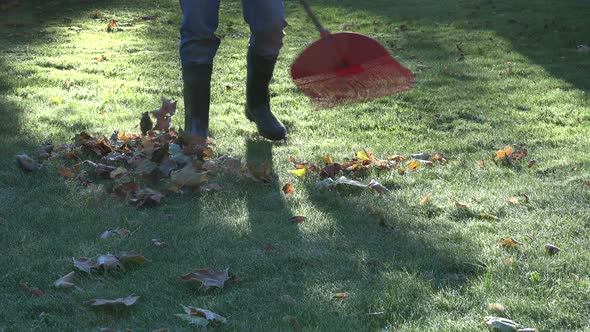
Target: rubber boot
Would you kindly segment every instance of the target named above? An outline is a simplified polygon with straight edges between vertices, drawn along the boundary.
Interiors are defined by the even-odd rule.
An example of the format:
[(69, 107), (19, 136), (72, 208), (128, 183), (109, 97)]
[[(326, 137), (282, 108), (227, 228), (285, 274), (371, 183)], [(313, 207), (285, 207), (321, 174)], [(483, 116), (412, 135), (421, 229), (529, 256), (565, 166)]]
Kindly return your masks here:
[(190, 136), (203, 138), (206, 140), (208, 135), (210, 96), (210, 85), (212, 70), (212, 64), (196, 64), (184, 65), (183, 63), (182, 71), (184, 86), (185, 118), (185, 130)]
[(273, 73), (277, 57), (267, 58), (255, 54), (249, 50), (247, 56), (247, 73), (246, 92), (247, 96), (246, 111), (246, 115), (249, 120), (256, 123), (257, 129), (261, 136), (271, 140), (281, 140), (286, 138), (287, 134), (286, 128), (273, 114), (270, 109), (270, 99), (269, 86)]

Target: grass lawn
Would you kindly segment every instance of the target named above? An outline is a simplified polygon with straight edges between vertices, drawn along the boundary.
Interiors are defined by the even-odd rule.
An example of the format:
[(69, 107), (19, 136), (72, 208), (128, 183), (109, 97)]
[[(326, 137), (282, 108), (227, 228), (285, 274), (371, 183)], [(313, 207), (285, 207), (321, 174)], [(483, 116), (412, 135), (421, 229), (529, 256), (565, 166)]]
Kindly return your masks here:
[[(156, 208), (135, 208), (100, 190), (109, 180), (99, 182), (99, 190), (85, 189), (77, 182), (59, 177), (57, 167), (74, 163), (55, 157), (34, 173), (19, 170), (14, 157), (22, 152), (34, 156), (38, 146), (46, 142), (69, 143), (79, 132), (108, 136), (115, 130), (138, 134), (141, 113), (159, 108), (163, 96), (180, 102), (171, 124), (178, 129), (183, 119), (178, 41), (181, 16), (177, 0), (21, 1), (21, 5), (0, 10), (0, 273), (0, 331), (131, 329), (138, 331), (192, 329), (189, 323), (175, 316), (185, 305), (208, 309), (228, 318), (219, 329), (234, 331), (486, 331), (485, 316), (501, 316), (542, 331), (590, 331), (590, 53), (576, 50), (576, 45), (590, 45), (590, 1), (454, 0), (387, 1), (313, 0), (313, 5), (325, 26), (332, 31), (350, 30), (375, 37), (417, 76), (414, 90), (386, 98), (327, 110), (316, 107), (290, 82), (289, 66), (298, 54), (319, 36), (296, 1), (285, 1), (289, 27), (272, 86), (272, 107), (290, 130), (288, 142), (270, 143), (256, 135), (255, 126), (244, 118), (245, 56), (249, 31), (242, 18), (240, 1), (222, 1), (218, 33), (222, 40), (213, 71), (211, 128), (216, 155), (231, 155), (255, 166), (269, 160), (274, 178), (267, 185), (225, 174), (215, 179), (222, 189), (210, 192), (167, 193)], [(405, 171), (375, 169), (349, 177), (367, 184), (373, 178), (393, 192), (382, 196), (368, 190), (332, 191), (318, 188), (319, 175), (298, 178), (289, 157), (319, 165), (328, 154), (341, 163), (365, 148), (380, 158), (418, 153), (444, 153), (448, 163)], [(51, 283), (74, 269), (72, 259), (130, 250), (143, 254), (148, 261), (131, 269), (89, 273), (77, 271), (74, 279), (77, 289), (53, 289)], [(178, 276), (198, 268), (228, 269), (239, 278), (222, 289), (203, 290), (183, 283)], [(87, 300), (120, 298), (135, 294), (141, 298), (126, 310), (102, 310), (83, 304)], [(529, 155), (512, 165), (492, 162), (495, 151), (512, 144), (526, 147)], [(100, 240), (101, 233), (116, 226), (132, 231), (127, 237)], [(504, 249), (498, 241), (511, 236), (521, 245)], [(39, 299), (20, 285), (24, 282), (45, 292)], [(155, 248), (149, 240), (157, 238), (170, 244), (168, 248)], [(562, 250), (550, 256), (543, 246), (550, 242)], [(287, 221), (296, 214), (308, 218), (301, 224), (291, 224)], [(296, 192), (286, 196), (280, 188), (291, 182)], [(114, 18), (119, 24), (113, 33), (107, 32), (107, 23)], [(503, 304), (504, 311), (489, 310), (491, 303)], [(347, 298), (334, 298), (335, 293), (347, 293)], [(419, 204), (431, 192), (429, 201)]]

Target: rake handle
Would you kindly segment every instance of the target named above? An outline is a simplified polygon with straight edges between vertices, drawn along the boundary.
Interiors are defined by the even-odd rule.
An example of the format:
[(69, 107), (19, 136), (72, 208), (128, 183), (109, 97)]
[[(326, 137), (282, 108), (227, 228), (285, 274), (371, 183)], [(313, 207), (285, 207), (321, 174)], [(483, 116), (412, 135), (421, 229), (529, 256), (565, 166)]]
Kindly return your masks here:
[(330, 35), (330, 32), (323, 27), (323, 26), (311, 8), (307, 0), (300, 0), (300, 2), (308, 15), (313, 22), (320, 34), (322, 38)]

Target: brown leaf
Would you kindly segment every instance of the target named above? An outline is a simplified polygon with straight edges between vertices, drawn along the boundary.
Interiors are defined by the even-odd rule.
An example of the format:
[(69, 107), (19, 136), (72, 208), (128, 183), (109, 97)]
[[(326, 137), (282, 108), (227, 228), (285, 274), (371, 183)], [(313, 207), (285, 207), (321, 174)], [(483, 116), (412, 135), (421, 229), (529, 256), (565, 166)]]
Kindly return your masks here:
[(528, 167), (530, 168), (534, 166), (538, 163), (537, 160), (533, 159), (534, 160), (529, 160), (527, 164)]
[(368, 184), (367, 186), (371, 189), (379, 193), (380, 194), (391, 194), (391, 191), (382, 185), (378, 182), (374, 180), (371, 180)]
[(499, 243), (500, 245), (501, 246), (507, 248), (512, 248), (517, 247), (521, 244), (520, 243), (511, 237), (509, 237), (507, 238), (501, 239)]
[(44, 296), (44, 292), (42, 291), (38, 288), (29, 286), (28, 282), (21, 282), (20, 284), (23, 289), (25, 289), (25, 291), (31, 295), (36, 296), (34, 297), (40, 298)]
[(182, 305), (182, 306), (186, 314), (176, 314), (176, 316), (188, 321), (193, 325), (202, 326), (206, 326), (212, 323), (226, 323), (227, 319), (209, 310), (195, 307), (189, 307)]
[(76, 177), (76, 175), (72, 172), (70, 168), (64, 167), (59, 167), (58, 170), (58, 172), (62, 177), (71, 179)]
[(84, 303), (94, 307), (101, 307), (107, 309), (119, 309), (128, 307), (134, 305), (140, 297), (138, 296), (131, 295), (125, 298), (118, 298), (113, 300), (101, 299), (95, 299)]
[(169, 189), (174, 192), (179, 192), (183, 188), (188, 188), (195, 189), (202, 185), (206, 183), (208, 171), (200, 171), (196, 169), (192, 165), (188, 165), (180, 170), (172, 171), (170, 176), (171, 180), (171, 186)]
[(242, 173), (244, 177), (249, 178), (258, 182), (269, 183), (272, 179), (272, 175), (270, 167), (270, 161), (266, 160), (259, 168), (247, 163), (246, 168), (242, 168)]
[(156, 119), (156, 124), (153, 129), (163, 132), (168, 132), (170, 128), (171, 117), (175, 114), (177, 101), (173, 102), (169, 99), (162, 97), (162, 105), (160, 109), (152, 112), (152, 113)]
[(16, 159), (19, 166), (22, 169), (29, 172), (38, 169), (38, 164), (30, 157), (26, 154), (18, 154), (20, 155), (16, 155)]
[(492, 303), (488, 304), (488, 310), (493, 312), (496, 313), (502, 313), (505, 311), (505, 307), (502, 304), (498, 303)]
[(282, 191), (287, 195), (293, 194), (295, 190), (294, 191), (294, 187), (291, 183), (287, 183), (283, 186)]
[(85, 272), (90, 273), (92, 269), (98, 269), (98, 264), (93, 260), (89, 258), (83, 257), (78, 259), (74, 259), (74, 267), (81, 271)]
[(118, 167), (109, 173), (110, 178), (113, 179), (120, 178), (125, 176), (129, 174), (129, 171), (126, 169), (122, 167)]
[(194, 270), (185, 275), (181, 275), (180, 279), (186, 282), (200, 282), (202, 287), (206, 290), (211, 287), (223, 288), (226, 281), (230, 279), (229, 272), (229, 268), (221, 271), (216, 271), (212, 269), (208, 268), (206, 269), (200, 269)]
[(570, 169), (571, 172), (575, 172), (577, 169), (577, 165), (572, 165)]
[(53, 286), (57, 288), (68, 288), (75, 287), (75, 286), (72, 282), (75, 275), (75, 274), (74, 270), (66, 275), (60, 278), (53, 283)]
[(524, 198), (525, 200), (524, 202), (526, 203), (524, 204), (529, 203), (529, 198), (527, 194), (523, 192), (520, 192), (519, 195), (520, 196)]
[(155, 247), (160, 248), (164, 248), (168, 247), (168, 245), (167, 243), (162, 241), (158, 239), (152, 239), (151, 242)]
[(154, 206), (160, 203), (162, 196), (160, 192), (147, 188), (135, 191), (135, 198), (131, 199), (130, 202), (138, 207), (149, 207)]
[(306, 220), (306, 217), (298, 215), (294, 216), (289, 219), (289, 222), (293, 224), (297, 224), (301, 223)]
[(342, 166), (340, 164), (336, 163), (331, 163), (321, 169), (320, 174), (321, 177), (333, 177), (337, 176), (340, 171), (342, 170)]
[(458, 208), (463, 209), (469, 209), (469, 205), (464, 203), (459, 202), (455, 202), (455, 206)]
[(348, 293), (344, 292), (340, 293), (335, 293), (333, 297), (333, 298), (338, 299), (344, 299), (348, 298)]
[(432, 194), (432, 192), (429, 193), (422, 198), (420, 202), (420, 205), (424, 205), (430, 198)]

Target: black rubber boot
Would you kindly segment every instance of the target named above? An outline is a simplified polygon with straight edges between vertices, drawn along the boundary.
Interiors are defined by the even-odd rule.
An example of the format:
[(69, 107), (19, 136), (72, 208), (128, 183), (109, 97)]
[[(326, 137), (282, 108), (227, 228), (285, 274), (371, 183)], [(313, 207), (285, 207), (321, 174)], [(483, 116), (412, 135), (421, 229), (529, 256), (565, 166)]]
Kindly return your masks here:
[(191, 136), (195, 136), (207, 139), (208, 134), (210, 95), (210, 85), (212, 70), (212, 64), (196, 64), (184, 65), (183, 63), (182, 71), (184, 86), (185, 118), (185, 132)]
[(286, 129), (282, 123), (274, 116), (270, 109), (270, 101), (269, 84), (272, 77), (276, 61), (276, 57), (272, 58), (266, 58), (255, 54), (249, 49), (247, 59), (247, 77), (246, 92), (247, 96), (246, 111), (246, 115), (249, 120), (255, 122), (260, 135), (271, 140), (281, 140), (286, 138), (287, 134)]

